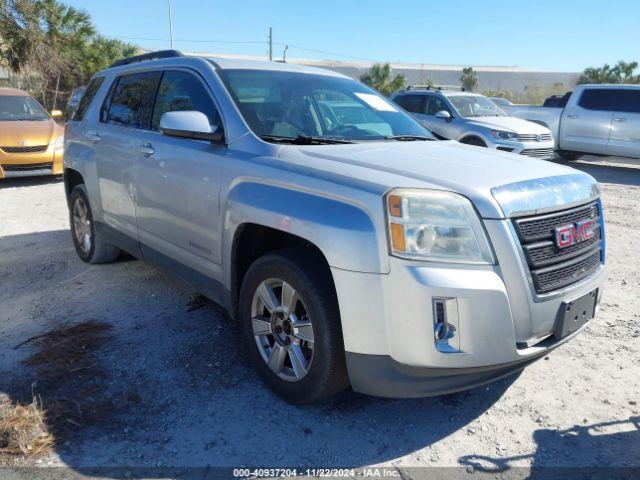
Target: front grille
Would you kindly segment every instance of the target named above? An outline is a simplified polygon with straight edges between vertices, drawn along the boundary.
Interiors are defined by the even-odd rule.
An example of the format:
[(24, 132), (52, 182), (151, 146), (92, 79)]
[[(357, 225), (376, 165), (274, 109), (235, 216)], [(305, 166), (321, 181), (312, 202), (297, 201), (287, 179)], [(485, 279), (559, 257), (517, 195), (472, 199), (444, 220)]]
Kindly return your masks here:
[(2, 169), (6, 172), (25, 172), (41, 170), (46, 169), (52, 169), (52, 163), (33, 163), (35, 164), (13, 165), (2, 165)]
[[(513, 223), (524, 252), (534, 285), (537, 293), (547, 293), (573, 284), (588, 276), (595, 271), (601, 262), (602, 256), (601, 246), (603, 233), (600, 227), (600, 210), (597, 202), (593, 202), (586, 205), (558, 212), (530, 217), (515, 219)], [(553, 240), (556, 228), (589, 219), (593, 220), (596, 224), (594, 237), (566, 248), (561, 249), (557, 248)]]
[(554, 155), (554, 148), (544, 148), (540, 149), (526, 149), (519, 152), (523, 155), (540, 158), (552, 158)]
[(527, 142), (542, 141), (548, 141), (552, 140), (552, 136), (549, 132), (548, 134), (518, 134), (518, 136), (517, 137), (519, 141)]
[(39, 146), (21, 146), (17, 147), (13, 146), (4, 146), (0, 147), (0, 149), (6, 153), (18, 154), (31, 153), (41, 153), (46, 151), (48, 147), (47, 145), (43, 145)]

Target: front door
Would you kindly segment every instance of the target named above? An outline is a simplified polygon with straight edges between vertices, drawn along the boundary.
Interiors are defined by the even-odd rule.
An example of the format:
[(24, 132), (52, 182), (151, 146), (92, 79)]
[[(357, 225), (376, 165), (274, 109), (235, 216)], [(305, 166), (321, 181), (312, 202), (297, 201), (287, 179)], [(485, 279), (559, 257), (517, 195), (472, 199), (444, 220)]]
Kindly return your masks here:
[(616, 110), (613, 115), (610, 137), (607, 147), (607, 154), (612, 155), (636, 158), (640, 158), (640, 89), (621, 89), (616, 96), (614, 106)]
[(200, 111), (207, 116), (211, 124), (222, 128), (218, 111), (208, 88), (198, 74), (189, 70), (171, 70), (163, 73), (152, 116), (151, 129), (137, 145), (136, 203), (139, 238), (145, 255), (162, 255), (209, 277), (217, 278), (220, 272), (221, 254), (219, 189), (223, 158), (227, 147), (205, 141), (166, 136), (159, 133), (159, 125), (162, 114), (171, 111)]
[[(427, 103), (425, 107), (425, 113), (417, 116), (421, 121), (428, 125), (431, 130), (439, 136), (446, 139), (459, 140), (459, 136), (456, 130), (456, 125), (460, 120), (455, 117), (452, 110), (445, 100), (435, 95), (429, 95)], [(450, 115), (450, 119), (439, 118), (435, 114), (441, 111), (447, 111)]]

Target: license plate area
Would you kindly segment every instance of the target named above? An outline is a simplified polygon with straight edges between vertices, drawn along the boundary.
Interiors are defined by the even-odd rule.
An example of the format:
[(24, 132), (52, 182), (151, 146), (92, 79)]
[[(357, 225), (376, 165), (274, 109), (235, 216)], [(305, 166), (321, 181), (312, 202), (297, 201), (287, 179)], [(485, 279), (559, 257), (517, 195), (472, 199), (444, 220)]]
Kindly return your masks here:
[(598, 290), (596, 289), (571, 302), (563, 302), (560, 308), (558, 322), (555, 332), (555, 337), (559, 339), (563, 338), (575, 332), (594, 317), (597, 300)]

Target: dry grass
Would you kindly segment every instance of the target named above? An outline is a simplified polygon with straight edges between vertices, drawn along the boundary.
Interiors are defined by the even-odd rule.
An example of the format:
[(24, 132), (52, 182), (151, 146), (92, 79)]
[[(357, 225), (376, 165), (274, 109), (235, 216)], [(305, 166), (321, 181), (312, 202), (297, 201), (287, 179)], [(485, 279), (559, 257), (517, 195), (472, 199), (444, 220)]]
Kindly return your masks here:
[(0, 406), (0, 454), (18, 459), (21, 458), (25, 461), (49, 450), (54, 445), (54, 436), (49, 432), (45, 419), (45, 413), (35, 398), (32, 403), (28, 405), (14, 404), (8, 401)]

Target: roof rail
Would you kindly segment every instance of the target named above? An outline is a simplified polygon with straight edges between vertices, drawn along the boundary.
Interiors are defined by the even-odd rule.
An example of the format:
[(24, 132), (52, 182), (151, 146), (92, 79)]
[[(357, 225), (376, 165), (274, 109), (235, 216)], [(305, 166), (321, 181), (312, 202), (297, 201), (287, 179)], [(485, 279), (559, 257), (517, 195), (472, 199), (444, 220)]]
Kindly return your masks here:
[(409, 85), (406, 90), (432, 90), (436, 91), (449, 90), (465, 91), (464, 87), (456, 85), (423, 85), (417, 84), (419, 85)]
[(184, 55), (182, 53), (176, 50), (162, 50), (129, 57), (116, 61), (108, 67), (111, 68), (127, 65), (138, 62), (160, 59), (170, 58), (177, 57), (181, 57)]

